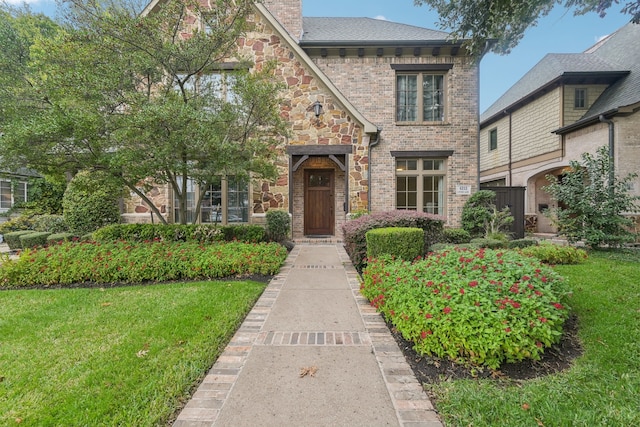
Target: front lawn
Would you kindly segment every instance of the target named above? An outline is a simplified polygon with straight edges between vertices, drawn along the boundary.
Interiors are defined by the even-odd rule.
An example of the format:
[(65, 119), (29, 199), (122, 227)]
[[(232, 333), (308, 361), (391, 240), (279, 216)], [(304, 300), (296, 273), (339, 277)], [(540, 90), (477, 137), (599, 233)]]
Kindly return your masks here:
[(84, 425), (112, 425), (149, 426), (166, 424), (188, 397), (189, 393), (215, 361), (265, 287), (264, 283), (231, 281), (197, 282), (111, 288), (0, 291), (0, 425), (40, 426), (51, 425), (79, 426)]
[(626, 256), (610, 252), (593, 252), (584, 264), (557, 266), (555, 270), (567, 279), (574, 292), (571, 302), (572, 311), (578, 315), (579, 334), (584, 350), (571, 369), (560, 373), (531, 380), (457, 380), (424, 385), (436, 398), (436, 407), (447, 426), (602, 426), (640, 426), (640, 259), (637, 254)]

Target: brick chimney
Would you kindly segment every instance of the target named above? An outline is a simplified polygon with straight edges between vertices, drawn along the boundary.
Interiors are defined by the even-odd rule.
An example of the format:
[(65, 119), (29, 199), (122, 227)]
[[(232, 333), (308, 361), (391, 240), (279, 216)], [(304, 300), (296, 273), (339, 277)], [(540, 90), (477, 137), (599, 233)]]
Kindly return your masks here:
[(263, 4), (284, 27), (295, 40), (299, 40), (302, 34), (302, 0), (264, 0)]

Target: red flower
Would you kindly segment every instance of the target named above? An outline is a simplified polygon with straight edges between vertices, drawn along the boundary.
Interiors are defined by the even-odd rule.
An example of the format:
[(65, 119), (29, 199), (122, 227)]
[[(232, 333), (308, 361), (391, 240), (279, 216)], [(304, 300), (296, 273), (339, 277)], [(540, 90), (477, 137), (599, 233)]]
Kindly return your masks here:
[(443, 311), (445, 314), (449, 314), (451, 312), (451, 308), (449, 307), (445, 307), (443, 310)]
[(553, 305), (556, 309), (561, 310), (565, 308), (559, 303), (554, 303)]
[(469, 286), (472, 287), (476, 287), (478, 284), (478, 282), (476, 281), (471, 281), (470, 283), (469, 281)]
[(511, 332), (511, 328), (507, 327), (506, 329), (505, 327), (505, 332), (507, 333)]
[(427, 333), (426, 331), (422, 331), (421, 333), (421, 337), (423, 340), (427, 337)]
[(433, 317), (430, 313), (427, 313), (425, 316), (425, 318), (430, 319)]
[(537, 343), (536, 341), (536, 345), (538, 348), (542, 348), (543, 346), (543, 344), (542, 343), (538, 341)]
[(541, 317), (539, 318), (540, 322), (545, 323), (547, 322), (547, 319), (543, 317)]
[(460, 290), (460, 294), (464, 294), (465, 293), (464, 289), (461, 288)]

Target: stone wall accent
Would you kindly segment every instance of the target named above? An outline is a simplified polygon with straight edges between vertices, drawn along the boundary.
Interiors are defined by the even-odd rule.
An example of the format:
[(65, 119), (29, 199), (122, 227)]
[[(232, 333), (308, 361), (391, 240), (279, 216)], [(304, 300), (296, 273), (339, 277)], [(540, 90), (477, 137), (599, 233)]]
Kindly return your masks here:
[[(126, 223), (143, 223), (152, 222), (152, 211), (146, 201), (133, 192), (130, 192), (129, 196), (123, 199), (123, 205), (122, 220)], [(148, 180), (138, 183), (138, 188), (145, 193), (145, 194), (161, 213), (167, 219), (171, 217), (172, 202), (170, 196), (170, 192), (168, 186), (155, 184)], [(154, 212), (153, 217), (157, 216)], [(159, 221), (156, 217), (155, 221)]]

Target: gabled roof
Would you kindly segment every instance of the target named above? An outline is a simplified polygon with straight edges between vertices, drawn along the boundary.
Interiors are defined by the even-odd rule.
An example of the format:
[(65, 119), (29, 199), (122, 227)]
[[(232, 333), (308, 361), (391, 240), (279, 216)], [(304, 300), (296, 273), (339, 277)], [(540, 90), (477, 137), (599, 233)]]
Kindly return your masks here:
[(599, 116), (601, 114), (616, 108), (640, 102), (640, 31), (640, 25), (629, 23), (610, 36), (582, 53), (572, 54), (548, 54), (485, 111), (481, 115), (481, 126), (491, 123), (504, 111), (516, 109), (557, 83), (572, 84), (584, 84), (583, 82), (611, 84), (580, 121)]
[[(298, 56), (303, 64), (309, 69), (313, 71), (328, 89), (331, 93), (353, 118), (362, 124), (364, 132), (370, 134), (374, 134), (379, 132), (378, 127), (364, 117), (348, 99), (344, 96), (327, 76), (319, 68), (304, 51), (301, 47), (291, 36), (282, 25), (261, 2), (257, 2), (254, 6), (258, 11), (272, 25), (275, 30), (286, 42)], [(151, 0), (140, 15), (144, 16), (150, 13), (160, 4), (170, 0)]]
[(449, 33), (372, 18), (322, 17), (303, 17), (303, 35), (300, 41), (301, 46), (332, 45), (339, 45), (343, 46), (354, 45), (390, 45), (439, 44), (453, 42)]

